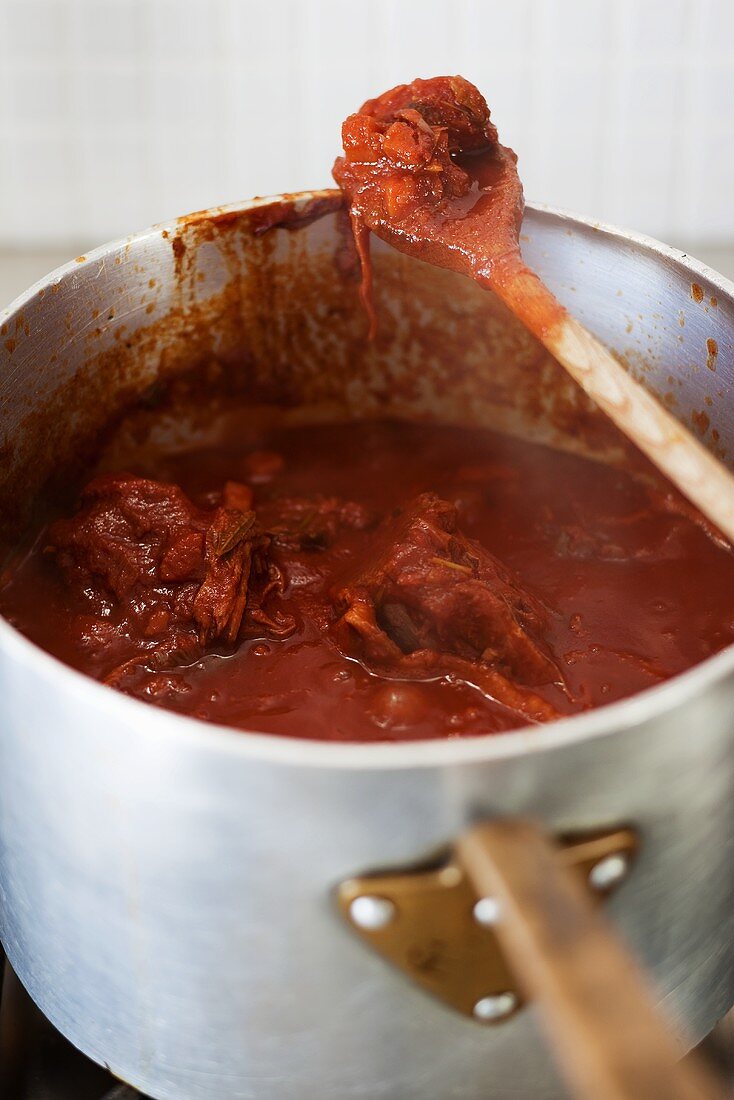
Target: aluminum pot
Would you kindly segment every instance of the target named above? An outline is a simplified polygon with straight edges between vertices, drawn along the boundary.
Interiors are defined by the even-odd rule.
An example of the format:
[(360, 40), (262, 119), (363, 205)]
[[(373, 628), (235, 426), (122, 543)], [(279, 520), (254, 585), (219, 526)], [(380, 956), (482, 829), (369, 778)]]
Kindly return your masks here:
[[(0, 932), (12, 965), (42, 1011), (82, 1051), (158, 1100), (304, 1100), (550, 1097), (561, 1095), (528, 1009), (490, 1030), (431, 999), (366, 950), (338, 919), (331, 894), (336, 884), (362, 870), (414, 862), (448, 842), (476, 817), (531, 816), (556, 833), (632, 825), (641, 844), (634, 870), (608, 906), (623, 935), (654, 977), (662, 1001), (698, 1041), (734, 1001), (734, 649), (629, 700), (554, 724), (485, 738), (404, 744), (331, 744), (228, 731), (146, 706), (99, 685), (58, 663), (0, 620)], [(621, 441), (493, 297), (462, 279), (378, 247), (375, 254), (380, 334), (367, 345), (344, 218), (333, 193), (318, 193), (205, 212), (98, 250), (48, 276), (0, 315), (0, 506), (7, 531), (19, 524), (44, 481), (82, 454), (95, 433), (137, 395), (195, 364), (211, 364), (211, 377), (246, 399), (281, 403), (297, 419), (389, 415), (482, 423), (615, 459)], [(725, 458), (734, 452), (734, 286), (696, 262), (655, 242), (548, 209), (530, 206), (523, 225), (524, 255), (557, 295)], [(150, 430), (172, 438), (205, 429), (191, 409)]]

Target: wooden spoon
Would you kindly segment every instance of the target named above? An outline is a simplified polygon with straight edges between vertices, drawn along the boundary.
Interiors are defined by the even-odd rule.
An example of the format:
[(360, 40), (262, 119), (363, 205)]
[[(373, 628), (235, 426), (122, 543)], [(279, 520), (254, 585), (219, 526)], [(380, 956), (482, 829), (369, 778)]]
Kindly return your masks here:
[(656, 1005), (644, 974), (613, 934), (599, 910), (594, 907), (581, 879), (563, 863), (563, 853), (537, 826), (524, 822), (500, 821), (476, 826), (460, 838), (455, 849), (479, 896), (493, 898), (500, 906), (496, 932), (525, 995), (536, 1002), (551, 1049), (574, 1097), (580, 1100), (726, 1100), (726, 1091), (694, 1055), (682, 1063), (680, 1046)]
[(640, 384), (634, 380), (604, 346), (562, 306), (522, 258), (518, 241), (523, 209), (523, 194), (513, 150), (500, 145), (483, 96), (461, 77), (440, 77), (400, 86), (367, 103), (343, 125), (344, 156), (335, 161), (334, 177), (347, 196), (363, 272), (363, 294), (374, 330), (368, 243), (370, 230), (405, 253), (464, 274), (495, 292), (632, 442), (734, 543), (734, 476)]

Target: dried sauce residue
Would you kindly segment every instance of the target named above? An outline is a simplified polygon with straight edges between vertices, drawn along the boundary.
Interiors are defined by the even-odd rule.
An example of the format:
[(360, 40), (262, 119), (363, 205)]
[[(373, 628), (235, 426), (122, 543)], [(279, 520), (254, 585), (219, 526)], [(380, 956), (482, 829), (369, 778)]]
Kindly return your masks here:
[(715, 373), (716, 370), (716, 363), (718, 355), (718, 345), (715, 339), (709, 337), (706, 342), (707, 356), (706, 364), (708, 369)]
[(710, 426), (710, 418), (704, 410), (691, 412), (691, 420), (694, 425), (701, 435), (705, 435)]

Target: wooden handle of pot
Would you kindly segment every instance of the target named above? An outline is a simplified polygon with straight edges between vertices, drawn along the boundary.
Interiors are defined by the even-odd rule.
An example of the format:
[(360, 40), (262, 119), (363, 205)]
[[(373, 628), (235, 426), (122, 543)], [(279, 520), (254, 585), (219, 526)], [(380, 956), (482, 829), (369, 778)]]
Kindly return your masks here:
[(564, 866), (555, 845), (535, 825), (519, 822), (498, 822), (478, 826), (458, 840), (455, 852), (479, 895), (498, 900), (500, 915), (495, 930), (524, 994), (539, 1005), (542, 1022), (558, 1065), (577, 1100), (724, 1100), (725, 1094), (702, 1065), (689, 1059), (680, 1063), (681, 1051), (656, 1009), (643, 974), (613, 935), (600, 911), (594, 906), (579, 876)]
[[(529, 330), (536, 336), (589, 396), (615, 424), (701, 512), (734, 543), (734, 475), (717, 459), (643, 386), (635, 380), (601, 342), (561, 306), (547, 287), (528, 269), (521, 266), (503, 283), (492, 286)], [(551, 324), (547, 322), (548, 316), (556, 318)]]

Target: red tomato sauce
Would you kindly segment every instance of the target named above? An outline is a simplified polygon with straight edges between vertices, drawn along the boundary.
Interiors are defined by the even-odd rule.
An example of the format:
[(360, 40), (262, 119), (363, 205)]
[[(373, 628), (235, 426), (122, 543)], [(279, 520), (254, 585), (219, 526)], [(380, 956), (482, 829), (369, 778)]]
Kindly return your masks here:
[(652, 473), (643, 476), (479, 429), (378, 422), (313, 427), (267, 427), (244, 412), (238, 425), (214, 446), (158, 456), (128, 475), (104, 474), (84, 489), (77, 506), (52, 519), (4, 573), (0, 609), (24, 634), (68, 664), (137, 698), (181, 713), (238, 728), (317, 739), (348, 741), (402, 740), (487, 734), (587, 710), (653, 686), (720, 650), (734, 640), (734, 554), (685, 501)]

